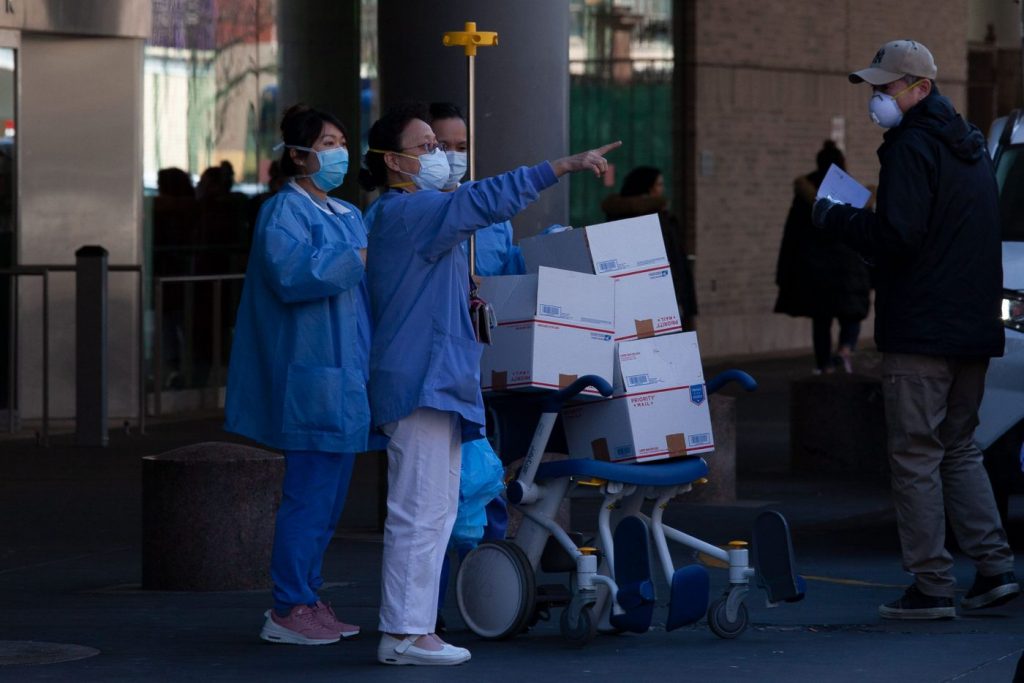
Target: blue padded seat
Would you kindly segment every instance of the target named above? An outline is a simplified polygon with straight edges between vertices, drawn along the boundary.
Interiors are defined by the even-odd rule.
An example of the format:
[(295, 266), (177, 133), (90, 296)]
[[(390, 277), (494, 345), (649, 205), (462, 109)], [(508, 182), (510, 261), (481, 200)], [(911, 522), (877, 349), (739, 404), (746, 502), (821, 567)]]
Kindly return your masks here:
[(665, 463), (640, 465), (614, 463), (589, 459), (569, 459), (544, 463), (539, 466), (536, 476), (537, 481), (572, 476), (586, 476), (629, 484), (666, 486), (687, 484), (707, 475), (709, 467), (702, 457), (685, 457)]

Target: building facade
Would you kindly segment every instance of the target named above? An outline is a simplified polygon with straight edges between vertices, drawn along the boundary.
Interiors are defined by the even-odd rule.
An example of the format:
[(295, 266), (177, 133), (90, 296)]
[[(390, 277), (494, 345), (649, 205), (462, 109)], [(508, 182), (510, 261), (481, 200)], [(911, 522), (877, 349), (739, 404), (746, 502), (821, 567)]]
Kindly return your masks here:
[[(554, 223), (581, 225), (601, 221), (600, 202), (635, 164), (661, 166), (693, 265), (700, 310), (697, 325), (705, 357), (804, 352), (810, 347), (810, 322), (774, 314), (776, 258), (795, 177), (810, 171), (823, 140), (832, 138), (846, 153), (850, 173), (864, 184), (876, 183), (881, 132), (867, 117), (868, 89), (848, 84), (846, 74), (867, 64), (881, 43), (909, 36), (931, 47), (939, 67), (938, 87), (981, 126), (1020, 102), (1019, 8), (1013, 0), (910, 0), (898, 6), (879, 0), (839, 3), (828, 0), (524, 0), (518, 3), (408, 0), (29, 0), (0, 2), (0, 267), (73, 263), (75, 249), (90, 243), (106, 247), (111, 263), (145, 266), (148, 285), (140, 302), (131, 274), (110, 276), (110, 415), (132, 416), (141, 373), (149, 393), (166, 389), (170, 366), (159, 383), (151, 373), (154, 355), (176, 344), (210, 347), (201, 332), (208, 309), (156, 321), (152, 283), (162, 249), (154, 206), (159, 170), (179, 168), (193, 186), (209, 168), (231, 165), (240, 241), (232, 246), (243, 258), (212, 262), (212, 273), (237, 272), (244, 267), (244, 239), (254, 220), (243, 204), (268, 181), (281, 108), (299, 99), (335, 111), (354, 130), (364, 133), (383, 105), (408, 98), (466, 100), (465, 58), (440, 44), (440, 34), (469, 20), (502, 36), (499, 47), (481, 50), (477, 70), (478, 132), (482, 175), (621, 138), (627, 143), (611, 157), (616, 171), (604, 181), (575, 177), (514, 222), (519, 239)], [(38, 282), (25, 277), (16, 288), (0, 281), (0, 317), (6, 325), (0, 409), (14, 386), (14, 404), (25, 418), (41, 414), (41, 294)], [(74, 280), (67, 274), (53, 276), (49, 301), (52, 417), (71, 417), (74, 409)], [(228, 348), (234, 309), (226, 291), (220, 344)], [(351, 173), (341, 195), (365, 204)], [(188, 237), (183, 248), (198, 260), (201, 241)], [(170, 259), (188, 274), (200, 274), (194, 261)], [(140, 309), (146, 321), (141, 359), (138, 334)]]

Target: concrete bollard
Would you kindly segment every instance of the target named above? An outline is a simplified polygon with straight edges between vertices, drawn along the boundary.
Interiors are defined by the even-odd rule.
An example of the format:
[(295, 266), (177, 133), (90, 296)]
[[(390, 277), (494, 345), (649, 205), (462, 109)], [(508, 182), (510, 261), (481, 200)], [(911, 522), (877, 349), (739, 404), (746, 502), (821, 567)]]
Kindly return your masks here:
[(107, 292), (108, 266), (108, 251), (100, 246), (84, 246), (76, 251), (76, 318), (75, 322), (76, 352), (76, 445), (86, 447), (106, 447), (108, 443), (107, 419), (108, 413), (107, 379), (108, 363), (107, 338), (108, 297)]
[(873, 376), (837, 374), (798, 379), (790, 384), (790, 412), (791, 464), (794, 471), (825, 474), (858, 475), (882, 480), (888, 477), (885, 412), (880, 379)]
[(144, 589), (161, 590), (214, 591), (262, 589), (270, 586), (269, 567), (274, 534), (275, 513), (280, 503), (285, 458), (272, 452), (232, 443), (206, 442), (143, 458), (142, 474), (143, 532), (142, 585)]
[(709, 406), (716, 449), (705, 457), (709, 471), (706, 484), (694, 484), (693, 491), (676, 499), (682, 502), (729, 503), (736, 502), (736, 397), (715, 394), (709, 397)]

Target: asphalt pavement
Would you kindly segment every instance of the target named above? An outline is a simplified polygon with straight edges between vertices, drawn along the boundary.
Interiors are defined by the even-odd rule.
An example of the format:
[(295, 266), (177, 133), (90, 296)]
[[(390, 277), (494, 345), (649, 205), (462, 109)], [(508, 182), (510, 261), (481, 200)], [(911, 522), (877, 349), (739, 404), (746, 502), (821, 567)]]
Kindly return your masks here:
[[(270, 596), (266, 591), (200, 593), (141, 591), (140, 457), (199, 441), (237, 440), (219, 431), (220, 415), (206, 413), (167, 418), (149, 426), (146, 435), (114, 431), (107, 449), (75, 449), (71, 435), (56, 430), (51, 448), (39, 448), (29, 433), (0, 439), (0, 681), (300, 681), (377, 680), (516, 681), (595, 680), (836, 681), (1010, 681), (1024, 649), (1024, 601), (942, 622), (882, 621), (876, 606), (898, 596), (910, 581), (900, 567), (897, 535), (886, 482), (871, 478), (814, 476), (790, 471), (788, 447), (788, 382), (810, 372), (809, 356), (744, 361), (738, 364), (760, 380), (759, 392), (737, 395), (738, 501), (728, 504), (673, 503), (665, 517), (668, 523), (718, 545), (749, 536), (751, 522), (762, 509), (781, 510), (792, 526), (799, 570), (809, 586), (804, 602), (766, 607), (763, 592), (754, 589), (746, 600), (752, 625), (737, 640), (720, 640), (703, 622), (668, 633), (664, 629), (667, 587), (658, 577), (659, 598), (653, 628), (643, 635), (601, 635), (584, 648), (569, 647), (559, 635), (558, 614), (516, 638), (501, 642), (482, 642), (465, 628), (452, 599), (445, 609), (449, 641), (472, 649), (473, 660), (462, 666), (442, 669), (385, 667), (375, 662), (381, 540), (377, 530), (350, 527), (340, 530), (325, 559), (325, 597), (344, 620), (362, 625), (363, 633), (355, 640), (317, 648), (266, 644), (257, 637)], [(595, 529), (597, 501), (584, 499), (573, 503), (572, 527), (586, 531)], [(1015, 542), (1024, 536), (1024, 500), (1012, 499), (1010, 531)], [(956, 575), (962, 592), (974, 576), (970, 561), (957, 554)], [(712, 569), (712, 594), (726, 586), (724, 572)], [(678, 551), (677, 564), (692, 559)], [(1017, 573), (1024, 576), (1024, 565), (1018, 557)], [(869, 353), (862, 368), (872, 372)]]

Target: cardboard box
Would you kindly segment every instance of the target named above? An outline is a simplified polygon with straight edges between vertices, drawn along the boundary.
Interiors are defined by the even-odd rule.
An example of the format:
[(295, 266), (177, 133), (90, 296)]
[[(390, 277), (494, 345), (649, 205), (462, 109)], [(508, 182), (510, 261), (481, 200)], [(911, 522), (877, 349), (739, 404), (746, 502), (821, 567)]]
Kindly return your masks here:
[(696, 334), (691, 332), (618, 343), (615, 382), (616, 396), (610, 400), (587, 405), (576, 405), (563, 409), (562, 413), (570, 454), (574, 457), (590, 457), (617, 462), (646, 462), (686, 455), (704, 455), (714, 450), (714, 440)]
[(541, 267), (552, 267), (607, 276), (616, 280), (615, 301), (615, 340), (620, 341), (673, 333), (681, 330), (681, 320), (664, 245), (658, 215), (650, 215), (605, 223), (548, 235), (542, 235), (522, 240), (520, 244), (529, 273)]
[[(614, 283), (607, 278), (575, 272), (543, 267), (535, 274), (483, 278), (479, 295), (493, 306), (498, 320), (498, 326), (492, 333), (492, 344), (484, 349), (481, 365), (481, 386), (484, 391), (557, 389), (565, 386), (584, 374), (596, 374), (613, 383), (614, 363)], [(598, 398), (599, 393), (592, 389), (585, 393)]]

